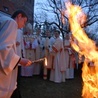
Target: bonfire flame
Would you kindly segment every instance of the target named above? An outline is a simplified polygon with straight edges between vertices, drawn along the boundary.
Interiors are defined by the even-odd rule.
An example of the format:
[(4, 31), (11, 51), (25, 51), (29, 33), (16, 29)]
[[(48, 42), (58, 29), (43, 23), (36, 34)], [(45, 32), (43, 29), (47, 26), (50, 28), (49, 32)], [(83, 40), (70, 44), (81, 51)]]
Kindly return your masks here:
[[(70, 3), (66, 3), (67, 10), (70, 26), (72, 32), (72, 36), (77, 40), (78, 44), (76, 44), (76, 43), (72, 41), (72, 43), (71, 44), (74, 49), (78, 52), (79, 52), (79, 54), (83, 55), (85, 58), (82, 70), (83, 87), (82, 93), (82, 97), (85, 98), (98, 98), (98, 51), (97, 53), (95, 42), (88, 38), (88, 37), (85, 32), (81, 27), (81, 23), (82, 24), (87, 20), (83, 20), (81, 19), (86, 19), (86, 15), (83, 12), (81, 8), (81, 7), (73, 5)], [(84, 17), (85, 18), (81, 18), (82, 12)], [(79, 16), (80, 12), (81, 14), (79, 18)]]

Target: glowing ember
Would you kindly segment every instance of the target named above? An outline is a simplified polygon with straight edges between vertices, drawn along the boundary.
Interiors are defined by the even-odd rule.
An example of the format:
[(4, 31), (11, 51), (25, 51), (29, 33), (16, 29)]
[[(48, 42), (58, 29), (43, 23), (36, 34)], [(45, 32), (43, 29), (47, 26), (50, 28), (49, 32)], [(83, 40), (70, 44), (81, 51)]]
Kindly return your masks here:
[[(83, 98), (98, 98), (98, 52), (96, 51), (96, 47), (94, 41), (93, 41), (90, 39), (88, 37), (85, 32), (81, 27), (81, 23), (82, 24), (84, 23), (86, 18), (82, 10), (79, 6), (72, 5), (71, 3), (66, 3), (67, 11), (70, 25), (73, 37), (77, 40), (78, 44), (77, 44), (73, 42), (71, 43), (73, 48), (77, 51), (82, 55), (85, 57), (85, 58), (82, 70), (83, 87), (82, 94)], [(85, 18), (81, 18), (82, 15)], [(81, 16), (80, 14), (81, 12)], [(77, 17), (78, 15), (78, 19)]]

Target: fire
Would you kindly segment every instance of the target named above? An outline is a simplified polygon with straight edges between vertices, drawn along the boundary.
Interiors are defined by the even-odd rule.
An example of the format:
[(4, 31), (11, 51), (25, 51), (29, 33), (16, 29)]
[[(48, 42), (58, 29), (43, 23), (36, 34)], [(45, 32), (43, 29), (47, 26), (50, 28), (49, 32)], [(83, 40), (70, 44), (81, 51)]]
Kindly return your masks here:
[[(95, 43), (90, 39), (88, 37), (85, 32), (81, 27), (86, 20), (85, 19), (87, 18), (85, 14), (83, 12), (81, 8), (81, 7), (74, 5), (73, 5), (70, 3), (66, 3), (66, 6), (69, 20), (70, 26), (72, 33), (73, 38), (77, 40), (78, 44), (76, 44), (73, 40), (72, 43), (71, 42), (73, 48), (77, 51), (79, 52), (79, 54), (84, 56), (85, 58), (82, 70), (83, 88), (82, 93), (82, 97), (85, 98), (98, 98), (98, 54)], [(84, 15), (83, 16), (83, 17), (80, 16)]]
[(45, 66), (47, 66), (47, 58), (45, 56)]

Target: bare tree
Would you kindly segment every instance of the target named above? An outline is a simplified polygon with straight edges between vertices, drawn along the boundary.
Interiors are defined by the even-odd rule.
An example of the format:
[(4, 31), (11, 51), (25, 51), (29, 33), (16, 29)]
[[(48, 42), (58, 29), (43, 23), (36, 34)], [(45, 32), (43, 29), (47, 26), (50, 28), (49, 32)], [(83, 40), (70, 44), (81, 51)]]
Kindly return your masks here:
[[(47, 0), (48, 2), (48, 4), (46, 5), (41, 6), (41, 10), (42, 9), (45, 11), (49, 12), (54, 13), (55, 17), (55, 19), (51, 22), (47, 20), (47, 23), (50, 25), (54, 25), (62, 32), (62, 36), (64, 37), (64, 33), (69, 33), (70, 31), (70, 26), (67, 16), (66, 17), (65, 12), (66, 8), (64, 0)], [(83, 10), (87, 16), (87, 19), (85, 23), (84, 24), (84, 28), (88, 27), (88, 26), (92, 25), (98, 21), (98, 11), (97, 13), (98, 9), (98, 1), (96, 0), (70, 0), (70, 1), (72, 4), (80, 6)], [(49, 6), (50, 8), (50, 9), (48, 8)]]

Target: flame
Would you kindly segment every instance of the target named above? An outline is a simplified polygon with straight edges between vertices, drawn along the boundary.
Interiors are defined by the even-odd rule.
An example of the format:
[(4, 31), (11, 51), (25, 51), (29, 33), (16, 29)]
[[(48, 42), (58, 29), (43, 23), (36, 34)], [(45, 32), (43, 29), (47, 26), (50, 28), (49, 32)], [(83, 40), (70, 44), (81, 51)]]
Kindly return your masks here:
[(45, 66), (47, 66), (47, 58), (45, 56)]
[[(72, 33), (73, 38), (77, 40), (78, 44), (76, 44), (73, 40), (71, 43), (72, 47), (78, 52), (79, 52), (79, 54), (84, 56), (85, 58), (84, 63), (82, 69), (82, 74), (83, 84), (82, 97), (85, 98), (98, 98), (98, 54), (95, 43), (90, 39), (88, 37), (85, 32), (81, 27), (82, 26), (81, 23), (83, 24), (86, 20), (82, 20), (82, 19), (86, 19), (86, 18), (84, 15), (85, 18), (81, 18), (82, 13), (84, 14), (80, 6), (73, 5), (70, 3), (66, 3), (66, 6), (69, 20), (70, 26)], [(81, 13), (80, 17), (79, 14), (79, 13)]]

